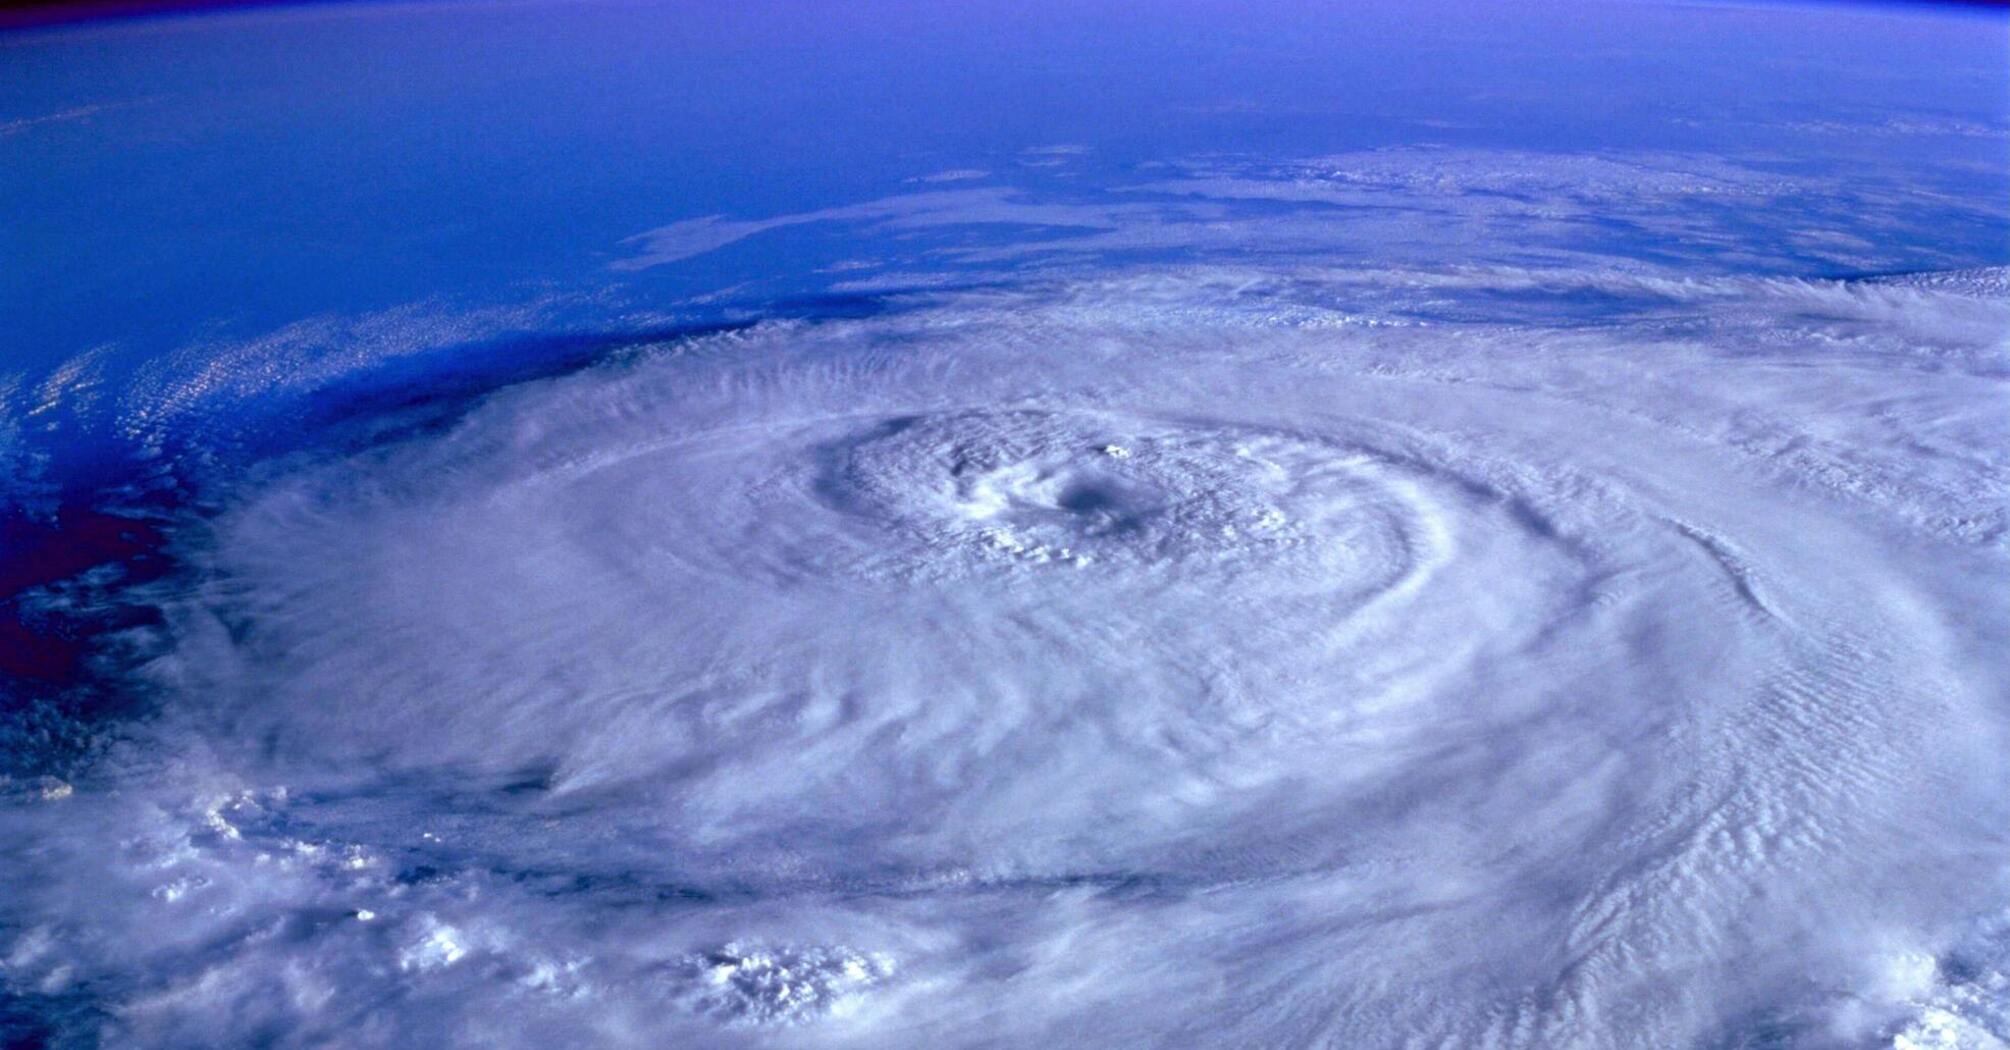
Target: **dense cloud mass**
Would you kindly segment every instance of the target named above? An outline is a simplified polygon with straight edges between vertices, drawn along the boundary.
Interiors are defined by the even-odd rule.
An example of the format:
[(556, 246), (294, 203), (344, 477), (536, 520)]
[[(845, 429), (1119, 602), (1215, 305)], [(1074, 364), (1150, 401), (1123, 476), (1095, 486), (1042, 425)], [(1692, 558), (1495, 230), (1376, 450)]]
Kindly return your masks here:
[(268, 466), (175, 542), (189, 569), (157, 583), (132, 682), (156, 701), (78, 780), (13, 780), (4, 834), (43, 845), (10, 858), (4, 966), (41, 1012), (133, 1044), (988, 1046), (1990, 1046), (2005, 1033), (2010, 960), (2003, 833), (2010, 811), (2001, 637), (2009, 630), (2005, 304), (1998, 271), (1873, 282), (1674, 277), (1650, 268), (1377, 268), (1154, 266), (899, 298), (887, 312), (680, 339), (488, 395), (445, 427)]

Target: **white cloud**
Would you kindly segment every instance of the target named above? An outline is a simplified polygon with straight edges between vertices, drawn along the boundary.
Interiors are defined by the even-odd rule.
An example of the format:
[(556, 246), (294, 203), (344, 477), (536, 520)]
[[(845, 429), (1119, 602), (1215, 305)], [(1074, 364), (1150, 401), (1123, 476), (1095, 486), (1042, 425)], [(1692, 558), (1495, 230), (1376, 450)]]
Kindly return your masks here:
[[(548, 1046), (555, 1032), (660, 1044), (909, 1045), (1006, 1042), (1084, 1031), (1132, 1045), (1188, 1042), (1199, 1010), (1218, 1045), (1694, 1045), (1754, 1019), (1925, 1040), (1986, 1025), (1992, 967), (1942, 965), (2002, 902), (2001, 863), (1975, 837), (2010, 814), (2000, 720), (2010, 434), (1999, 410), (2007, 312), (1988, 275), (1880, 283), (1677, 277), (1651, 269), (1187, 267), (937, 296), (928, 307), (861, 320), (774, 325), (494, 394), (456, 426), (358, 456), (304, 463), (237, 492), (198, 545), (195, 585), (167, 588), (149, 688), (167, 700), (125, 753), (57, 802), (26, 791), (0, 811), (16, 853), (0, 950), (12, 988), (90, 988), (122, 1041), (226, 1040), (279, 1027), (330, 1040), (378, 1026), (409, 1039)], [(962, 197), (873, 213), (883, 223), (1023, 204)]]

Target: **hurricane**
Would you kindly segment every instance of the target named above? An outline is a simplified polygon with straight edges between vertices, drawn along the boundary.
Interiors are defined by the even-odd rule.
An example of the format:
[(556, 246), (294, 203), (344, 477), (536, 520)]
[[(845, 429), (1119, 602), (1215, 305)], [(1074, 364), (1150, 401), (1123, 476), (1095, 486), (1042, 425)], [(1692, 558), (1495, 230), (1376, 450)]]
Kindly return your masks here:
[[(1935, 239), (1963, 222), (2010, 229), (2000, 199), (1825, 178), (1770, 161), (1400, 147), (1281, 162), (1194, 152), (1080, 189), (1088, 146), (1011, 154), (1062, 189), (996, 189), (981, 157), (885, 198), (736, 219), (692, 217), (605, 242), (591, 286), (292, 323), (249, 338), (205, 337), (127, 367), (113, 346), (9, 387), (4, 441), (30, 582), (14, 599), (0, 802), (0, 1029), (19, 1046), (665, 1046), (2000, 1047), (2010, 1036), (2010, 590), (2010, 308), (2001, 253)], [(824, 291), (754, 296), (719, 253), (794, 234), (878, 261), (811, 267)], [(645, 283), (704, 266), (729, 289), (714, 298)], [(2000, 98), (1990, 125), (1944, 148), (2002, 150)]]

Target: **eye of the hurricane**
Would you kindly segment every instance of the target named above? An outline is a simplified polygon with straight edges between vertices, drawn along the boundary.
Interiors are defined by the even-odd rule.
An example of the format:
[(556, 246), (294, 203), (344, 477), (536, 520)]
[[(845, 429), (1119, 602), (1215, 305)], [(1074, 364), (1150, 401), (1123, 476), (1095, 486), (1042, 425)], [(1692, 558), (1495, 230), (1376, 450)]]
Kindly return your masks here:
[(950, 497), (957, 509), (973, 521), (997, 529), (1012, 529), (1057, 542), (1085, 541), (1148, 528), (1154, 517), (1171, 509), (1166, 503), (1180, 499), (1178, 493), (1168, 493), (1148, 476), (1125, 476), (1120, 467), (1097, 463), (1118, 453), (1130, 455), (1122, 446), (1108, 445), (1093, 449), (1067, 449), (1059, 456), (1009, 463), (994, 469), (971, 473), (956, 478)]
[(1150, 512), (1150, 506), (1137, 498), (1139, 494), (1126, 489), (1120, 482), (1105, 478), (1090, 477), (1085, 479), (1068, 479), (1054, 496), (1053, 507), (1077, 518), (1119, 525), (1131, 516)]
[(1380, 500), (1364, 499), (1367, 477), (1360, 456), (1323, 442), (1251, 429), (1134, 416), (1027, 412), (967, 412), (904, 418), (857, 429), (827, 444), (827, 472), (814, 484), (827, 507), (845, 515), (856, 540), (883, 553), (904, 552), (905, 568), (932, 574), (1008, 566), (1095, 567), (1221, 561), (1264, 549), (1276, 553), (1341, 541), (1373, 517), (1386, 543), (1399, 523), (1377, 515)]
[(960, 479), (954, 496), (960, 507), (974, 519), (1007, 522), (1034, 528), (1043, 525), (1084, 530), (1091, 533), (1119, 528), (1154, 511), (1153, 492), (1136, 483), (1083, 470), (1074, 463), (1057, 464), (1019, 464), (969, 479)]

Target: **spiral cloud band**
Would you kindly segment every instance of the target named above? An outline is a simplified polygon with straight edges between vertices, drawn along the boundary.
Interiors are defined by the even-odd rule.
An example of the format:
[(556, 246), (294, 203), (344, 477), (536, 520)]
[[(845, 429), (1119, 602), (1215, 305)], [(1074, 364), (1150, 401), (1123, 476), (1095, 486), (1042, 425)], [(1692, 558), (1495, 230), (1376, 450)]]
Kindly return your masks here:
[(56, 998), (86, 986), (128, 1035), (163, 1043), (217, 1034), (527, 1047), (578, 1036), (657, 1045), (1743, 1046), (1980, 1039), (2004, 1021), (2006, 872), (2005, 541), (2004, 305), (1987, 273), (1936, 281), (1675, 280), (1608, 270), (1138, 269), (1121, 275), (912, 297), (893, 312), (684, 340), (490, 395), (454, 423), (356, 453), (291, 462), (245, 488), (185, 546), (201, 583), (165, 587), (146, 681), (172, 699), (101, 772), (119, 787), (9, 811), (17, 832), (69, 826), (34, 863), (99, 887), (89, 898), (21, 881), (9, 970)]

